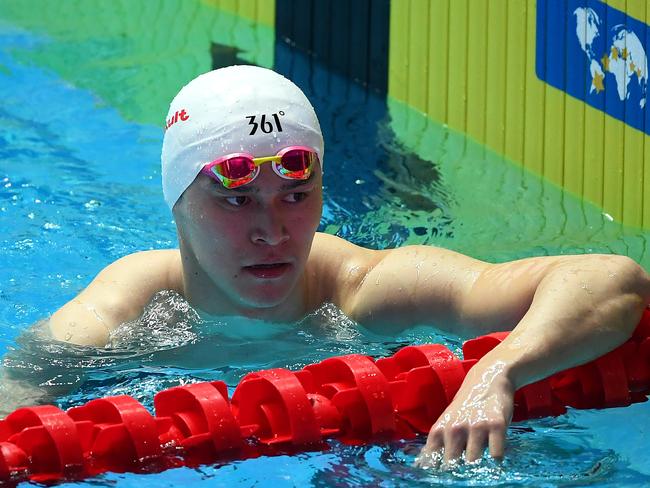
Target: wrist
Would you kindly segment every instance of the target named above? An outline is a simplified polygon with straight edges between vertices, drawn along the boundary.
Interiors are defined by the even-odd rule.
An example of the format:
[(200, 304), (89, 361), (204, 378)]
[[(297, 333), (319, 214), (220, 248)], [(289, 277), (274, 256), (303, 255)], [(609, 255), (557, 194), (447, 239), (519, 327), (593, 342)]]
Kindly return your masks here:
[(471, 377), (470, 383), (475, 385), (479, 384), (487, 386), (492, 389), (497, 389), (506, 393), (514, 393), (518, 387), (515, 382), (512, 364), (500, 359), (492, 359), (485, 355), (469, 372), (467, 377)]
[(481, 370), (493, 369), (499, 371), (499, 376), (509, 381), (516, 390), (539, 379), (535, 377), (535, 371), (539, 366), (541, 358), (535, 357), (530, 348), (522, 346), (518, 340), (513, 341), (510, 335), (509, 337), (486, 354), (480, 359), (473, 369), (477, 367)]

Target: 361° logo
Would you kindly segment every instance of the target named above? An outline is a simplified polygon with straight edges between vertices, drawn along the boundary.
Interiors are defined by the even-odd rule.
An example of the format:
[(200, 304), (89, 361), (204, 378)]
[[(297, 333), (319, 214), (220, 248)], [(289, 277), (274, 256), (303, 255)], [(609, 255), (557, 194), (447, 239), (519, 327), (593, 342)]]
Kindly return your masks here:
[(267, 134), (273, 131), (282, 132), (282, 126), (280, 121), (280, 117), (285, 115), (285, 111), (280, 111), (267, 116), (266, 114), (245, 116), (249, 121), (249, 125), (252, 126), (251, 131), (249, 135), (254, 135), (259, 129), (262, 132)]

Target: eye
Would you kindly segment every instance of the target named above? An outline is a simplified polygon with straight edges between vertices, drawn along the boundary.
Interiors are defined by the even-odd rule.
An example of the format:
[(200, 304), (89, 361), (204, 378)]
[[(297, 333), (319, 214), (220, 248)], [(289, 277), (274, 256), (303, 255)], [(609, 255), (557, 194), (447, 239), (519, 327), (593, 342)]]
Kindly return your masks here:
[(224, 199), (230, 206), (237, 207), (241, 207), (245, 205), (249, 202), (249, 197), (241, 195), (237, 195), (237, 196), (228, 197), (224, 197)]
[(285, 196), (284, 201), (288, 202), (289, 203), (297, 203), (304, 200), (304, 199), (308, 197), (308, 193), (306, 192), (295, 192), (289, 194)]

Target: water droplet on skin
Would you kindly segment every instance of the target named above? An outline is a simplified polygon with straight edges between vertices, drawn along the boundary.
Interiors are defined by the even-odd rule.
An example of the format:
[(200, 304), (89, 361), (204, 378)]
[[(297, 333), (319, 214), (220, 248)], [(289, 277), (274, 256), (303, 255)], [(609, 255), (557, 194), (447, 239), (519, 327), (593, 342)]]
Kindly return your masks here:
[(416, 272), (416, 277), (418, 281), (420, 279), (420, 275), (421, 267), (424, 262), (424, 260), (423, 260), (415, 264)]

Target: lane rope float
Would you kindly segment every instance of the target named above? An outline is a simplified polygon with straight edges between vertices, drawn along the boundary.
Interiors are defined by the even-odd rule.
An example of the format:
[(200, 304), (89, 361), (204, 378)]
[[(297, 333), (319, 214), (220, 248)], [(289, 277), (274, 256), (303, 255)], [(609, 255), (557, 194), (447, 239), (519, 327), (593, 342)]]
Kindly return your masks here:
[[(470, 339), (464, 343), (462, 361), (443, 345), (431, 344), (404, 347), (391, 356), (375, 360), (368, 356), (357, 354), (333, 357), (296, 371), (278, 368), (249, 373), (241, 379), (230, 400), (225, 382), (217, 381), (177, 386), (157, 393), (154, 398), (155, 416), (135, 399), (126, 395), (95, 399), (66, 411), (50, 405), (19, 408), (0, 421), (0, 482), (50, 482), (62, 479), (80, 479), (106, 472), (152, 472), (185, 465), (191, 466), (270, 454), (323, 448), (327, 438), (335, 438), (345, 443), (357, 444), (414, 437), (427, 432), (453, 398), (471, 367), (508, 336), (506, 331)], [(520, 389), (515, 394), (514, 421), (563, 414), (567, 408), (587, 409), (617, 407), (645, 401), (650, 393), (650, 309), (646, 309), (632, 337), (618, 348), (589, 363), (563, 371)]]

